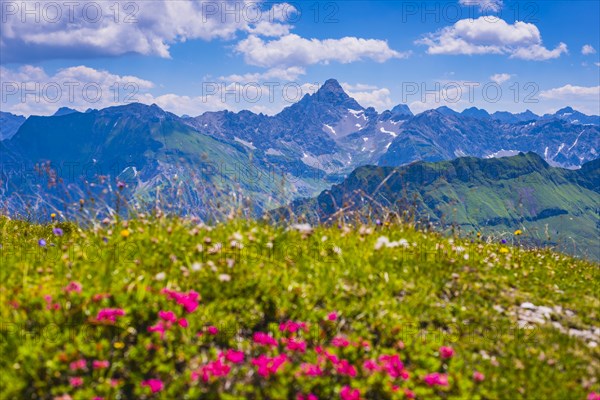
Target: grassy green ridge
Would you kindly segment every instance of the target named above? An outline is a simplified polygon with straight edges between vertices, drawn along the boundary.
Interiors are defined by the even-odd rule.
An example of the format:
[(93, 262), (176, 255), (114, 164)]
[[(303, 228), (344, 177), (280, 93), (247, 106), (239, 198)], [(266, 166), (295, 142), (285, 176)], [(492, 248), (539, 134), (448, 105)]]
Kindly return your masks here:
[[(420, 162), (398, 168), (367, 166), (358, 168), (343, 182), (321, 193), (317, 198), (295, 201), (290, 208), (295, 215), (307, 215), (309, 220), (330, 221), (342, 218), (354, 218), (353, 214), (365, 215), (369, 212), (378, 217), (391, 210), (400, 214), (411, 208), (416, 218), (433, 222), (441, 231), (450, 227), (467, 232), (479, 231), (497, 235), (522, 229), (532, 244), (550, 246), (569, 253), (600, 260), (598, 241), (600, 222), (600, 159), (587, 164), (577, 171), (550, 167), (541, 157), (532, 153), (497, 159), (480, 159), (469, 157), (433, 163)], [(283, 208), (277, 212), (289, 212)]]
[[(74, 399), (117, 398), (295, 399), (297, 394), (313, 393), (320, 399), (342, 398), (344, 385), (359, 390), (363, 399), (402, 399), (409, 389), (417, 398), (472, 399), (585, 399), (588, 393), (599, 390), (600, 348), (591, 339), (567, 334), (561, 327), (589, 333), (600, 326), (599, 265), (546, 250), (526, 250), (519, 247), (519, 235), (510, 240), (514, 245), (444, 237), (402, 225), (320, 227), (280, 227), (236, 219), (210, 228), (192, 220), (140, 216), (129, 221), (107, 221), (87, 230), (71, 224), (34, 225), (4, 218), (0, 220), (2, 266), (0, 270), (1, 334), (0, 389), (4, 398), (51, 399), (67, 395)], [(287, 320), (307, 322), (309, 331), (297, 334), (309, 345), (305, 353), (287, 353), (289, 358), (277, 373), (262, 379), (250, 362), (234, 365), (228, 375), (194, 382), (192, 374), (226, 348), (243, 351), (247, 360), (268, 350), (268, 354), (286, 353), (279, 324)], [(200, 294), (198, 309), (185, 315), (190, 326), (171, 328), (163, 338), (147, 329), (157, 322), (158, 310), (181, 311), (160, 292), (165, 288), (186, 292), (193, 289)], [(298, 372), (302, 362), (315, 362), (318, 344), (348, 360), (358, 369), (354, 378), (327, 368), (321, 376), (309, 377)], [(385, 354), (398, 354), (411, 378), (404, 380), (378, 372), (370, 374), (362, 366), (363, 359), (376, 359)], [(562, 308), (540, 322), (518, 323), (528, 311), (526, 304)], [(267, 350), (251, 342), (253, 332), (272, 332), (280, 346)], [(122, 308), (126, 313), (113, 324), (99, 323), (95, 315), (103, 308)], [(341, 336), (358, 343), (366, 340), (368, 348), (337, 348), (331, 345), (333, 338)], [(423, 378), (434, 371), (448, 375), (448, 386), (427, 386)], [(154, 394), (141, 382), (159, 378), (165, 387)], [(440, 345), (454, 348), (452, 359), (440, 359)], [(109, 360), (108, 369), (91, 369), (91, 360)], [(84, 358), (87, 369), (72, 370), (69, 364)], [(65, 290), (72, 281), (81, 285), (81, 292)], [(473, 381), (474, 370), (485, 375), (483, 382)], [(218, 335), (206, 334), (208, 325), (218, 327)], [(337, 312), (337, 320), (327, 320), (330, 313)], [(71, 378), (82, 378), (79, 386)]]

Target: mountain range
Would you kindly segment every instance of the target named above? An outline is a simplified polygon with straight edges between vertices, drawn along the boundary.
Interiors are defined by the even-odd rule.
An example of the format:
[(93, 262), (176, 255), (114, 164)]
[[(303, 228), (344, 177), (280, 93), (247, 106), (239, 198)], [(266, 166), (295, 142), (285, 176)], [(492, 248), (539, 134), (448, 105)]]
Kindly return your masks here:
[[(2, 198), (10, 200), (16, 195), (21, 199), (63, 185), (67, 192), (101, 192), (97, 179), (126, 182), (125, 194), (150, 201), (158, 192), (180, 202), (189, 209), (206, 211), (208, 202), (240, 201), (239, 195), (248, 197), (252, 207), (259, 211), (287, 204), (294, 199), (313, 196), (341, 181), (359, 166), (368, 165), (397, 167), (419, 160), (434, 162), (468, 156), (492, 158), (532, 151), (543, 157), (550, 165), (576, 168), (596, 158), (600, 135), (597, 116), (588, 116), (566, 108), (553, 115), (538, 116), (528, 111), (520, 114), (502, 113), (489, 114), (484, 110), (472, 108), (459, 113), (444, 107), (414, 115), (406, 105), (398, 105), (379, 114), (374, 108), (365, 108), (347, 94), (336, 80), (330, 78), (313, 94), (308, 94), (276, 115), (257, 114), (246, 110), (235, 113), (230, 111), (206, 112), (196, 117), (180, 116), (164, 111), (159, 106), (136, 103), (83, 112), (63, 107), (50, 117), (33, 116), (26, 118), (1, 112), (2, 123)], [(39, 172), (43, 161), (46, 168), (57, 172)]]

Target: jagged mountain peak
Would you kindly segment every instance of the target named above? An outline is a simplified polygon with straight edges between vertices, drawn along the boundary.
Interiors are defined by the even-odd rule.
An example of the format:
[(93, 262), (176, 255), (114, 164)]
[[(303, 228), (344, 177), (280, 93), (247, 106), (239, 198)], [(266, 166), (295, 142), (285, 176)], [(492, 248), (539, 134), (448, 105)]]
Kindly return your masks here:
[(150, 105), (137, 102), (115, 106), (106, 108), (98, 111), (104, 115), (123, 115), (135, 117), (162, 117), (169, 116), (175, 118), (180, 118), (175, 115), (164, 110), (155, 104)]
[(79, 112), (77, 110), (67, 107), (61, 107), (52, 115), (55, 116), (61, 116)]
[(345, 93), (342, 87), (336, 79), (331, 78), (327, 80), (326, 80), (322, 86), (320, 87), (319, 91), (328, 92), (343, 92)]
[(471, 107), (462, 111), (462, 115), (474, 118), (490, 118), (490, 115), (486, 110), (477, 108), (478, 107)]
[(405, 116), (403, 115), (409, 116), (413, 116), (414, 114), (406, 104), (398, 104), (391, 109), (391, 112), (393, 116), (401, 116), (399, 115)]
[[(436, 107), (435, 111), (443, 115), (449, 116), (450, 115), (455, 115), (460, 114), (447, 106), (441, 106), (437, 108)], [(433, 111), (434, 110), (429, 110), (429, 111)]]
[(568, 106), (559, 110), (554, 114), (556, 115), (560, 115), (566, 113), (574, 113), (575, 111), (572, 107)]
[(316, 101), (320, 103), (324, 103), (336, 106), (341, 106), (355, 110), (364, 110), (364, 108), (354, 99), (347, 94), (336, 79), (327, 79), (315, 94), (304, 97), (302, 100), (311, 101)]

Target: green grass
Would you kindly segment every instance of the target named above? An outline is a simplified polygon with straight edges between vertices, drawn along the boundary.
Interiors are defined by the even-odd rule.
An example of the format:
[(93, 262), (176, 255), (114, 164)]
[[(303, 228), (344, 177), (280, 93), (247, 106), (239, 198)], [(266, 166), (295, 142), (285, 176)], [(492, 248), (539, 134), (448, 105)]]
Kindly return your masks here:
[[(58, 222), (65, 235), (54, 236), (51, 225), (40, 226), (1, 218), (2, 267), (0, 271), (0, 291), (2, 326), (0, 385), (3, 399), (51, 399), (68, 393), (74, 399), (158, 398), (293, 399), (299, 393), (314, 393), (321, 399), (339, 398), (342, 386), (358, 388), (365, 399), (405, 398), (404, 389), (411, 389), (418, 398), (470, 399), (585, 399), (588, 393), (599, 390), (600, 350), (585, 339), (563, 333), (552, 322), (584, 332), (600, 326), (598, 290), (600, 281), (599, 265), (545, 250), (525, 250), (518, 247), (521, 237), (510, 238), (515, 246), (485, 242), (484, 238), (462, 239), (415, 231), (408, 226), (316, 227), (310, 234), (257, 222), (235, 220), (209, 228), (189, 220), (140, 216), (127, 222), (119, 221), (88, 228)], [(265, 351), (250, 340), (255, 331), (271, 331), (277, 340), (285, 336), (277, 327), (286, 320), (307, 322), (309, 331), (300, 334), (308, 348), (305, 354), (289, 354), (288, 362), (273, 376), (261, 379), (248, 359)], [(320, 345), (355, 364), (358, 374), (353, 378), (328, 370), (321, 376), (312, 378), (297, 374), (301, 362), (316, 362), (315, 346)], [(191, 380), (191, 373), (229, 347), (245, 352), (247, 362), (234, 366), (228, 375), (205, 382)], [(411, 378), (405, 380), (382, 373), (367, 374), (361, 361), (384, 354), (398, 354)], [(519, 328), (516, 312), (525, 301), (538, 306), (563, 307), (546, 322)], [(172, 310), (187, 317), (189, 327), (169, 329), (164, 339), (146, 329), (157, 322), (158, 310)], [(197, 311), (187, 314), (159, 292), (164, 288), (196, 291), (202, 296)], [(99, 324), (94, 318), (101, 308), (123, 308), (127, 313), (113, 325)], [(329, 344), (334, 336), (345, 336), (352, 342), (369, 341), (369, 349), (352, 346), (338, 350)], [(427, 386), (422, 377), (431, 372), (448, 373), (449, 386)], [(410, 246), (375, 249), (377, 240), (384, 235), (391, 241), (406, 239)], [(139, 383), (150, 378), (162, 379), (163, 391), (153, 394)], [(451, 360), (440, 360), (439, 346), (451, 346), (456, 353)], [(68, 364), (82, 358), (87, 360), (88, 370), (71, 371)], [(82, 283), (82, 293), (68, 293), (63, 289), (71, 281)], [(110, 360), (109, 369), (92, 370), (91, 360)], [(212, 324), (220, 329), (218, 335), (195, 335)], [(61, 306), (59, 310), (46, 310), (46, 294)], [(69, 377), (83, 377), (83, 385), (76, 388), (69, 385)], [(477, 383), (471, 377), (476, 370), (485, 374), (485, 381)], [(94, 302), (93, 295), (110, 292), (111, 297)], [(325, 318), (333, 310), (339, 314), (334, 322)], [(269, 351), (271, 355), (286, 351), (282, 345)], [(38, 245), (39, 238), (46, 238), (46, 248)], [(126, 228), (131, 234), (125, 238), (120, 233)], [(110, 378), (119, 381), (113, 388)]]

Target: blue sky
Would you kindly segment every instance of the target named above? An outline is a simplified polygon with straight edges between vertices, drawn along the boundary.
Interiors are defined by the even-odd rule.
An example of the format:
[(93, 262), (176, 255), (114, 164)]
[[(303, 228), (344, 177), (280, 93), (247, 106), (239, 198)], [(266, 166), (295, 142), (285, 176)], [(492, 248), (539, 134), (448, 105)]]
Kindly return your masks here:
[(66, 2), (40, 2), (24, 11), (22, 2), (1, 0), (2, 25), (1, 52), (2, 110), (22, 114), (52, 114), (60, 105), (82, 110), (138, 101), (156, 104), (178, 114), (198, 115), (207, 110), (246, 109), (273, 114), (330, 78), (335, 78), (364, 106), (373, 106), (380, 111), (405, 102), (416, 112), (445, 105), (458, 110), (474, 106), (492, 111), (503, 110), (518, 112), (530, 109), (538, 113), (552, 112), (568, 104), (589, 114), (599, 114), (600, 82), (600, 1), (541, 1), (459, 0), (436, 2), (351, 1), (327, 2), (194, 2), (190, 1), (112, 2), (81, 1), (71, 9)]

